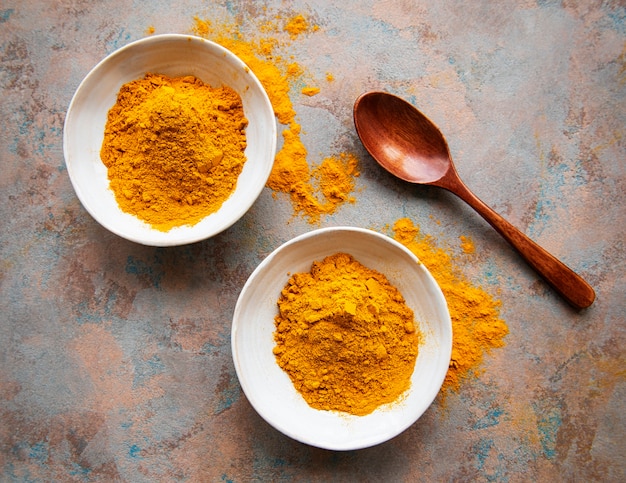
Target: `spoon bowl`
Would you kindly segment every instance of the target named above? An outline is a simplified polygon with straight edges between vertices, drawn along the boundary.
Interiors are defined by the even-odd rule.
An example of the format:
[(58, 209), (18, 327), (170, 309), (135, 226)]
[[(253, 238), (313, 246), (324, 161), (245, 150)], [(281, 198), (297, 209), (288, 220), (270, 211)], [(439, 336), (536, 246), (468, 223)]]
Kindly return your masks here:
[(443, 177), (452, 165), (448, 144), (440, 131), (434, 123), (415, 108), (407, 108), (407, 103), (398, 97), (383, 93), (369, 93), (360, 97), (355, 108), (355, 120), (357, 131), (365, 147), (379, 164), (389, 172), (406, 181), (414, 183), (427, 184), (435, 182)]
[(412, 105), (399, 97), (383, 92), (369, 92), (359, 97), (354, 106), (354, 121), (357, 132), (365, 148), (381, 166), (392, 174), (408, 182), (437, 186), (452, 192), (467, 203), (489, 223), (569, 304), (578, 310), (591, 306), (595, 298), (595, 293), (591, 286), (577, 274), (495, 212), (470, 191), (460, 178), (454, 166), (446, 139), (434, 123)]

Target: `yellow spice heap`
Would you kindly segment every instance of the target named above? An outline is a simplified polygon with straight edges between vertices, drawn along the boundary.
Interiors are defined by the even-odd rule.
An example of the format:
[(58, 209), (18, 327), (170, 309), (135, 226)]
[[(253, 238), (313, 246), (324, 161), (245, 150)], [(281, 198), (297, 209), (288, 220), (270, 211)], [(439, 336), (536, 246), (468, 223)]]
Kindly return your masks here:
[(136, 216), (161, 231), (167, 231), (176, 226), (193, 225), (217, 210), (235, 189), (238, 177), (244, 167), (246, 140), (245, 129), (247, 125), (240, 96), (227, 86), (214, 88), (191, 76), (172, 78), (156, 74), (148, 74), (143, 78), (123, 85), (119, 92), (116, 104), (109, 110), (100, 157), (107, 168), (111, 188), (121, 209)]
[(278, 363), (287, 373), (308, 404), (316, 409), (341, 411), (356, 415), (369, 414), (382, 404), (394, 402), (409, 388), (418, 351), (419, 335), (417, 331), (412, 310), (408, 307), (399, 291), (380, 273), (362, 265), (348, 254), (338, 253), (313, 264), (310, 272), (294, 274), (282, 291), (278, 301), (279, 313), (275, 319), (275, 355)]

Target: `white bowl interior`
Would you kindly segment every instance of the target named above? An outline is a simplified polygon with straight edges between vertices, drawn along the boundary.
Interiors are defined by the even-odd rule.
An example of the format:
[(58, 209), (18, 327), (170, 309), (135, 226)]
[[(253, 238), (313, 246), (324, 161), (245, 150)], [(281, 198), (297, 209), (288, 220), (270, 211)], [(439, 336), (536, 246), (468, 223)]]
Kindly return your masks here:
[[(295, 238), (278, 248), (257, 267), (244, 286), (237, 302), (232, 325), (232, 349), (235, 366), (243, 391), (254, 408), (267, 422), (283, 433), (299, 441), (322, 448), (336, 450), (360, 449), (383, 442), (399, 434), (416, 421), (430, 405), (441, 388), (451, 357), (452, 333), (450, 317), (445, 299), (439, 287), (429, 272), (409, 250), (389, 237), (369, 230), (347, 227), (335, 227), (313, 231)], [(274, 345), (274, 318), (277, 313), (277, 300), (291, 273), (310, 271), (311, 263), (338, 252), (348, 253), (365, 266), (383, 273), (402, 293), (408, 305), (414, 312), (422, 337), (411, 386), (406, 396), (399, 401), (379, 408), (369, 415), (357, 416), (311, 408), (296, 390), (288, 376), (278, 365), (272, 352)]]
[[(149, 245), (161, 246), (187, 244), (213, 236), (235, 223), (252, 205), (265, 185), (273, 164), (276, 146), (276, 124), (272, 107), (266, 93), (258, 80), (239, 58), (221, 46), (201, 38), (186, 35), (169, 34), (150, 37), (131, 43), (108, 56), (91, 70), (79, 86), (68, 109), (64, 131), (64, 152), (69, 175), (78, 197), (89, 213), (107, 229), (127, 239)], [(174, 76), (193, 75), (212, 86), (228, 85), (241, 96), (245, 115), (249, 122), (246, 132), (247, 142), (246, 161), (235, 191), (219, 210), (193, 226), (181, 226), (166, 232), (159, 231), (120, 209), (109, 186), (106, 168), (99, 157), (108, 111), (115, 104), (118, 91), (123, 84), (141, 78), (148, 72)]]

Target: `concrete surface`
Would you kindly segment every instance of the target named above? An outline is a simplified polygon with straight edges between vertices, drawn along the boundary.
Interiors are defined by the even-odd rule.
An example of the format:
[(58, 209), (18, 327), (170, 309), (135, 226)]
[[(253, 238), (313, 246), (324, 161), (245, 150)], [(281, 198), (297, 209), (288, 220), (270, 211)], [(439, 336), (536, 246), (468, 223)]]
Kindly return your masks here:
[[(624, 481), (626, 464), (625, 304), (624, 249), (625, 232), (626, 8), (622, 1), (488, 0), (473, 1), (369, 0), (358, 2), (295, 1), (66, 1), (1, 1), (0, 6), (0, 196), (0, 481)], [(499, 297), (510, 332), (506, 346), (490, 354), (481, 373), (443, 403), (438, 399), (419, 422), (390, 442), (361, 451), (339, 453), (310, 448), (276, 432), (257, 415), (240, 390), (230, 354), (230, 321), (239, 291), (256, 264), (281, 243), (314, 227), (293, 216), (289, 203), (266, 188), (253, 208), (232, 228), (211, 240), (178, 248), (150, 248), (127, 242), (104, 230), (84, 210), (73, 192), (63, 160), (62, 136), (65, 111), (81, 79), (105, 55), (150, 31), (191, 33), (193, 17), (241, 23), (242, 32), (253, 35), (263, 20), (300, 12), (320, 28), (293, 41), (289, 51), (323, 89), (316, 97), (292, 94), (312, 163), (340, 151), (356, 152), (362, 161), (356, 202), (323, 219), (321, 226), (348, 224), (380, 230), (407, 215), (442, 244), (458, 251), (459, 235), (472, 236), (477, 252), (460, 266), (469, 279)], [(439, 190), (409, 186), (382, 172), (361, 147), (352, 124), (352, 105), (359, 93), (382, 88), (414, 101), (447, 135), (459, 173), (477, 195), (586, 278), (598, 293), (592, 308), (578, 314), (563, 303), (479, 217), (452, 196)], [(335, 81), (323, 82), (328, 71)]]

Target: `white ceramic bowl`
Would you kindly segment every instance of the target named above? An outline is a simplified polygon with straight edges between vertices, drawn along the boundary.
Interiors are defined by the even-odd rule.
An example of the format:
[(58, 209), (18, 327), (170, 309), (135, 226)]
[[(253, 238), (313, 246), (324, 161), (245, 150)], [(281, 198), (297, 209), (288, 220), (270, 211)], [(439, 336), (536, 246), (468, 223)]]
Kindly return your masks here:
[[(270, 424), (283, 433), (303, 443), (330, 450), (352, 450), (372, 446), (391, 439), (412, 425), (428, 408), (441, 388), (451, 357), (452, 333), (451, 322), (446, 301), (434, 278), (409, 250), (389, 237), (369, 230), (347, 227), (334, 227), (313, 231), (295, 238), (275, 250), (254, 271), (243, 288), (236, 305), (232, 327), (232, 350), (236, 371), (244, 393), (257, 412)], [(420, 345), (410, 389), (400, 401), (379, 408), (369, 415), (357, 416), (331, 411), (322, 411), (310, 407), (296, 390), (288, 376), (278, 365), (272, 352), (274, 345), (274, 317), (278, 313), (277, 300), (291, 273), (310, 271), (311, 263), (338, 252), (346, 252), (367, 267), (381, 272), (404, 296), (407, 304), (413, 311), (423, 338)]]
[[(69, 106), (64, 126), (64, 152), (67, 169), (76, 194), (87, 211), (104, 227), (124, 238), (147, 245), (168, 246), (187, 244), (211, 237), (229, 227), (245, 214), (260, 194), (269, 176), (274, 159), (276, 147), (276, 123), (272, 106), (264, 89), (256, 77), (239, 58), (221, 46), (202, 38), (186, 35), (168, 34), (150, 37), (128, 44), (108, 56), (93, 68), (79, 86)], [(148, 72), (174, 76), (193, 75), (212, 86), (228, 85), (241, 96), (245, 115), (249, 122), (246, 130), (247, 146), (245, 152), (247, 159), (234, 192), (217, 211), (193, 226), (183, 226), (164, 232), (155, 229), (134, 216), (123, 212), (119, 207), (109, 186), (106, 168), (99, 157), (108, 111), (115, 103), (119, 89), (123, 84), (143, 77)]]

